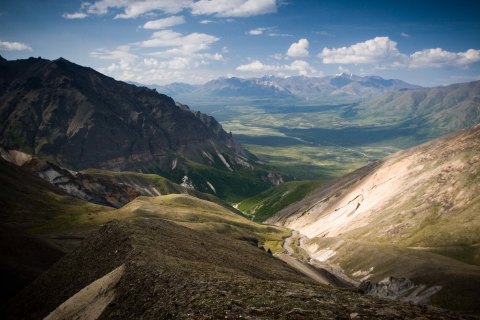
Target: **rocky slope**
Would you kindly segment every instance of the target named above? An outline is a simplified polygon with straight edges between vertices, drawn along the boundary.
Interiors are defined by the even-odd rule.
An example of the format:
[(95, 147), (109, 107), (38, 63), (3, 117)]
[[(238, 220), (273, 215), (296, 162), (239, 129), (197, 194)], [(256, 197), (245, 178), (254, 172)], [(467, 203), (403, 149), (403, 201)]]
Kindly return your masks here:
[(38, 176), (72, 196), (93, 203), (118, 208), (140, 196), (156, 196), (170, 194), (190, 194), (198, 198), (216, 202), (224, 206), (228, 206), (214, 195), (199, 192), (192, 188), (174, 183), (158, 175), (152, 174), (146, 174), (131, 172), (117, 172), (93, 169), (88, 169), (81, 172), (77, 172), (69, 170), (39, 158), (17, 150), (6, 150), (0, 146), (0, 157), (11, 163), (24, 168), (34, 173)]
[[(116, 81), (91, 69), (77, 65), (61, 58), (53, 61), (31, 58), (26, 60), (0, 61), (0, 143), (10, 149), (18, 149), (41, 157), (67, 168), (75, 170), (93, 168), (120, 171), (126, 170), (161, 173), (180, 183), (183, 178), (193, 180), (192, 185), (203, 191), (215, 192), (209, 185), (219, 181), (208, 181), (204, 173), (195, 175), (200, 171), (195, 164), (220, 170), (219, 174), (211, 174), (211, 180), (220, 174), (230, 175), (234, 172), (243, 171), (243, 175), (252, 177), (250, 185), (261, 184), (260, 189), (272, 184), (267, 171), (256, 172), (257, 167), (254, 156), (233, 140), (231, 134), (226, 133), (214, 118), (192, 110), (153, 90)], [(212, 187), (222, 189), (223, 184)]]
[(346, 176), (335, 182), (319, 188), (300, 201), (282, 210), (272, 217), (267, 222), (289, 227), (311, 238), (305, 242), (306, 249), (318, 260), (339, 264), (352, 276), (360, 280), (374, 280), (379, 281), (388, 276), (407, 277), (428, 287), (441, 286), (442, 290), (432, 297), (432, 302), (453, 308), (478, 310), (476, 299), (480, 285), (480, 221), (477, 216), (480, 209), (480, 125), (395, 154)]
[(104, 319), (118, 318), (125, 319), (237, 319), (241, 318), (262, 319), (355, 319), (368, 318), (399, 319), (455, 319), (461, 317), (441, 310), (378, 299), (346, 290), (340, 290), (318, 285), (262, 250), (245, 242), (212, 233), (196, 231), (160, 219), (151, 221), (145, 220), (108, 224), (88, 239), (74, 252), (63, 259), (38, 279), (5, 307), (2, 312), (6, 319), (54, 319), (73, 318)]

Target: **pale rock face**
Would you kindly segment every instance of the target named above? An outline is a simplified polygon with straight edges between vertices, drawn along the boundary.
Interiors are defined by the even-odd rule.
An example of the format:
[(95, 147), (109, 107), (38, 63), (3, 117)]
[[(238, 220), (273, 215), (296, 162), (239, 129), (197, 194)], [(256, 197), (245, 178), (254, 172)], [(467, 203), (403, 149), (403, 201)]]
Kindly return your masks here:
[(465, 188), (464, 185), (470, 178), (478, 175), (480, 171), (480, 158), (474, 155), (480, 152), (480, 125), (472, 129), (463, 131), (390, 156), (377, 164), (362, 169), (329, 186), (323, 187), (319, 192), (314, 192), (301, 202), (284, 209), (267, 221), (294, 229), (309, 237), (339, 237), (363, 230), (355, 239), (391, 239), (395, 242), (410, 236), (416, 229), (416, 224), (433, 214), (435, 219), (447, 219), (451, 212), (459, 212), (475, 199), (479, 197), (478, 188)]
[(188, 176), (184, 176), (182, 179), (182, 181), (181, 186), (191, 189), (195, 189), (195, 188), (192, 182)]

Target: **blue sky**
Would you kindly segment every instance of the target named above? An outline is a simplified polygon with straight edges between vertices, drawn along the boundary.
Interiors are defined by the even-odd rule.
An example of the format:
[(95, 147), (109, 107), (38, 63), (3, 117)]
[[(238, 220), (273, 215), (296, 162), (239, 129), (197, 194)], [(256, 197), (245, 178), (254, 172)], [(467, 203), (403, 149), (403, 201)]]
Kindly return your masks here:
[(335, 74), (343, 71), (361, 75), (379, 75), (386, 78), (396, 78), (426, 86), (441, 85), (480, 79), (480, 1), (368, 1), (230, 0), (92, 0), (88, 2), (59, 0), (29, 1), (2, 0), (0, 4), (0, 54), (7, 59), (18, 59), (33, 56), (55, 59), (61, 56), (79, 64), (89, 66), (120, 80), (134, 81), (146, 84), (162, 84), (174, 82), (200, 83), (222, 76), (255, 77), (265, 75), (287, 76), (292, 75), (322, 76)]

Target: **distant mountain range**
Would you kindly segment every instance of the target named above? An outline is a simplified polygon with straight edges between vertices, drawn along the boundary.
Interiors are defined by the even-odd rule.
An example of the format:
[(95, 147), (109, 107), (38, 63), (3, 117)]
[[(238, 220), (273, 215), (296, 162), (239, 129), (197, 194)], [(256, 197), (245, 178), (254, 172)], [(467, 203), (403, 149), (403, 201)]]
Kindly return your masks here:
[[(176, 103), (172, 98), (145, 87), (139, 87), (115, 80), (89, 68), (80, 66), (61, 58), (53, 61), (38, 58), (10, 61), (0, 59), (0, 143), (9, 149), (18, 149), (75, 170), (93, 168), (120, 171), (128, 170), (159, 173), (174, 180), (211, 193), (226, 189), (217, 184), (225, 182), (224, 176), (244, 169), (241, 186), (243, 192), (252, 192), (265, 187), (281, 178), (270, 179), (276, 174), (266, 171), (254, 171), (261, 168), (254, 157), (231, 137), (213, 117), (194, 111), (183, 105)], [(250, 188), (244, 176), (251, 176), (254, 187)], [(206, 179), (207, 171), (210, 179)], [(216, 169), (214, 174), (210, 169)]]
[(299, 99), (303, 100), (334, 99), (355, 99), (371, 97), (379, 93), (418, 88), (420, 87), (397, 79), (386, 79), (376, 76), (358, 76), (350, 74), (342, 73), (334, 76), (320, 77), (308, 77), (304, 76), (280, 77), (269, 76), (265, 77), (244, 79), (235, 77), (229, 78), (221, 78), (210, 81), (202, 85), (193, 85), (182, 83), (174, 83), (163, 86), (151, 86), (164, 93), (172, 96), (181, 101), (183, 97), (190, 104), (190, 98), (196, 97), (200, 98), (211, 97), (238, 97), (264, 99)]

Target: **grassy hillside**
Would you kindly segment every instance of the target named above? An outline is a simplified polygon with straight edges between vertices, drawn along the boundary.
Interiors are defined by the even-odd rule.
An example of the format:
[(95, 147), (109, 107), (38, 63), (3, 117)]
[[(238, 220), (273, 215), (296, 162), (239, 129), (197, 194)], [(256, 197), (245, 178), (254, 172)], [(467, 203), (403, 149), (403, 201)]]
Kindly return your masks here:
[(301, 200), (310, 192), (316, 188), (326, 183), (322, 181), (292, 181), (271, 188), (253, 197), (241, 201), (236, 207), (246, 214), (251, 216), (252, 220), (262, 222), (264, 221), (277, 212), (293, 203)]
[(267, 249), (271, 249), (272, 252), (278, 252), (282, 251), (281, 245), (284, 239), (290, 235), (290, 231), (284, 228), (264, 225), (255, 223), (232, 211), (212, 202), (199, 199), (192, 196), (181, 194), (171, 194), (171, 195), (152, 197), (139, 197), (120, 209), (103, 212), (89, 217), (85, 224), (100, 225), (112, 220), (124, 220), (165, 219), (187, 227), (193, 229), (222, 234), (238, 239), (242, 239), (253, 242), (257, 241)]
[(30, 233), (37, 234), (48, 233), (52, 231), (59, 231), (74, 227), (83, 219), (88, 220), (89, 216), (110, 210), (108, 207), (93, 204), (68, 195), (59, 189), (23, 168), (17, 166), (0, 159), (0, 201), (1, 205), (0, 212), (0, 218), (3, 223), (15, 226)]

